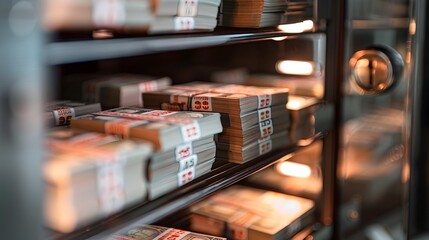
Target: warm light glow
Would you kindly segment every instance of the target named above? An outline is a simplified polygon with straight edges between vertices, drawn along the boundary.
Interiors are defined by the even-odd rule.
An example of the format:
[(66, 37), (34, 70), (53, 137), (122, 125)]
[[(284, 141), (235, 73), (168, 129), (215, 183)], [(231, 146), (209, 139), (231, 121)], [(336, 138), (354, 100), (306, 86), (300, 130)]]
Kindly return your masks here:
[(305, 99), (301, 98), (297, 98), (293, 99), (289, 99), (288, 103), (287, 104), (287, 108), (292, 110), (296, 110), (301, 109), (303, 105), (306, 101)]
[(356, 66), (358, 68), (367, 68), (369, 65), (369, 60), (367, 59), (359, 59), (358, 61), (357, 59)]
[(415, 19), (412, 19), (410, 22), (409, 27), (409, 31), (410, 35), (415, 35), (416, 31), (416, 23)]
[(308, 178), (311, 174), (311, 170), (309, 166), (303, 164), (286, 161), (284, 162), (282, 162), (277, 165), (277, 170), (282, 174), (288, 176), (303, 178)]
[(314, 73), (314, 64), (310, 62), (302, 61), (283, 60), (285, 61), (278, 61), (276, 67), (276, 68), (279, 73), (297, 75), (310, 75)]
[(113, 33), (111, 31), (103, 29), (99, 29), (101, 30), (97, 30), (93, 31), (93, 35), (92, 33), (94, 39), (100, 39), (111, 38), (113, 37)]
[(288, 36), (283, 36), (285, 37), (273, 37), (272, 40), (277, 41), (282, 41), (288, 38), (286, 37)]
[(279, 25), (278, 28), (280, 30), (287, 33), (300, 33), (311, 30), (313, 29), (314, 25), (313, 21), (309, 20), (304, 20), (306, 21), (291, 24), (287, 24)]

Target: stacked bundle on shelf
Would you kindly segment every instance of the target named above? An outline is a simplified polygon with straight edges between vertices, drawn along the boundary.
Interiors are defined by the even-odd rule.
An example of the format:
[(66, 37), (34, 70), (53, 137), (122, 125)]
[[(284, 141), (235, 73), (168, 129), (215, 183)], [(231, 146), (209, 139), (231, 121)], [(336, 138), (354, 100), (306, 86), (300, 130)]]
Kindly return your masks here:
[(259, 0), (255, 1), (249, 0), (222, 0), (219, 17), (219, 25), (222, 26), (246, 28), (256, 28), (274, 26), (284, 23), (284, 15), (287, 8), (286, 1), (284, 0)]
[(212, 235), (224, 236), (230, 239), (257, 240), (289, 239), (302, 229), (310, 224), (314, 221), (314, 202), (309, 199), (268, 191), (236, 185), (223, 191), (218, 192), (213, 196), (191, 207), (191, 230), (201, 232)]
[(44, 116), (46, 122), (48, 126), (63, 126), (69, 124), (71, 118), (96, 112), (101, 110), (100, 103), (90, 103), (78, 102), (65, 100), (63, 101), (58, 101), (52, 102), (47, 104), (46, 109)]
[(250, 85), (270, 87), (279, 87), (288, 88), (290, 92), (289, 100), (286, 106), (291, 115), (291, 125), (289, 135), (292, 142), (296, 142), (300, 139), (308, 138), (314, 135), (315, 131), (315, 118), (314, 116), (315, 112), (320, 106), (324, 92), (323, 88), (324, 80), (318, 77), (288, 77), (277, 75), (257, 74), (253, 74), (248, 76), (241, 76), (240, 79), (243, 84)]
[[(153, 154), (150, 159), (147, 170), (147, 179), (150, 185), (148, 194), (148, 198), (151, 200), (156, 198), (188, 182), (194, 178), (206, 173), (211, 170), (216, 153), (216, 145), (213, 136), (207, 137), (183, 144), (177, 146), (173, 149), (165, 151), (158, 151)], [(188, 168), (192, 171), (187, 171)]]
[(293, 95), (289, 95), (289, 101), (286, 106), (290, 112), (291, 116), (291, 125), (289, 133), (291, 141), (295, 142), (301, 139), (305, 139), (310, 137), (315, 134), (315, 118), (314, 114), (320, 103), (319, 99), (312, 97), (308, 97)]
[(182, 31), (193, 30), (198, 30), (211, 31), (216, 27), (218, 11), (220, 3), (220, 0), (156, 0), (155, 19), (151, 24), (149, 30), (150, 33), (165, 33)]
[(171, 79), (168, 77), (158, 77), (142, 75), (124, 74), (115, 75), (89, 79), (82, 83), (82, 97), (84, 101), (91, 102), (100, 102), (103, 109), (108, 109), (112, 108), (134, 106), (139, 107), (143, 106), (141, 95), (143, 92), (150, 91), (159, 90), (171, 85)]
[(146, 31), (153, 18), (153, 10), (152, 2), (148, 0), (116, 0), (112, 1), (100, 0), (44, 0), (43, 18), (45, 27), (51, 30), (87, 30), (104, 28), (119, 30), (131, 30)]
[(288, 99), (288, 89), (282, 88), (272, 88), (256, 87), (228, 84), (205, 83), (194, 82), (186, 84), (173, 86), (164, 90), (144, 93), (143, 100), (145, 107), (157, 109), (167, 109), (218, 112), (222, 114), (222, 123), (224, 131), (217, 136), (217, 159), (231, 162), (242, 163), (253, 159), (272, 150), (285, 146), (289, 143), (287, 135), (290, 124), (289, 117), (289, 113), (285, 106)]
[(220, 118), (220, 114), (216, 113), (182, 112), (177, 112), (158, 110), (153, 110), (138, 108), (117, 108), (88, 115), (73, 119), (70, 127), (112, 134), (119, 135), (125, 138), (131, 138), (142, 139), (151, 142), (154, 146), (157, 152), (151, 157), (147, 174), (149, 183), (148, 190), (148, 199), (154, 199), (176, 188), (181, 186), (210, 171), (215, 159), (215, 152), (214, 135), (220, 133), (222, 129)]
[(303, 21), (312, 19), (314, 12), (314, 1), (312, 0), (287, 0), (287, 8), (285, 16), (286, 22), (287, 23), (294, 23), (301, 22)]
[(142, 225), (135, 227), (131, 227), (125, 230), (121, 234), (117, 234), (108, 238), (112, 240), (138, 240), (142, 239), (147, 240), (163, 239), (186, 240), (226, 240), (226, 238), (219, 237), (207, 235), (199, 233), (192, 232), (186, 231), (179, 229), (165, 227), (153, 225)]
[(145, 180), (145, 174), (143, 170), (152, 151), (152, 145), (146, 142), (140, 141), (123, 140), (116, 136), (73, 129), (62, 129), (49, 132), (46, 141), (50, 151), (48, 159), (44, 164), (45, 196), (45, 216), (47, 225), (54, 230), (62, 232), (68, 232), (116, 212), (132, 204), (145, 200), (147, 193), (147, 184)]

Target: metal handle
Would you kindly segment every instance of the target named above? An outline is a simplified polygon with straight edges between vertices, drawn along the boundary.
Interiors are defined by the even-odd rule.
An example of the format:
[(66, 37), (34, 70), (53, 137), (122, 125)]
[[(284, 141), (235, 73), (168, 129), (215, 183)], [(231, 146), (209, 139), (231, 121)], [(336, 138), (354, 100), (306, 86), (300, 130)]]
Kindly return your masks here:
[(355, 52), (349, 61), (350, 76), (350, 80), (356, 91), (361, 94), (370, 95), (385, 93), (392, 89), (397, 83), (403, 74), (404, 63), (400, 54), (393, 48), (386, 46), (376, 46)]

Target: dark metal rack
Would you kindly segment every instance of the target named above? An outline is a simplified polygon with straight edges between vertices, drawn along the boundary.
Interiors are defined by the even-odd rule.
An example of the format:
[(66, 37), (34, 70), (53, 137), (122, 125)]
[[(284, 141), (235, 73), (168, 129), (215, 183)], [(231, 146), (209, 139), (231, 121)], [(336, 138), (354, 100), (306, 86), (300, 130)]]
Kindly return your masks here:
[(294, 37), (298, 36), (302, 37), (313, 33), (296, 34), (286, 33), (279, 30), (272, 29), (268, 29), (257, 31), (253, 30), (249, 31), (243, 30), (220, 29), (210, 33), (194, 33), (171, 35), (145, 36), (135, 37), (123, 37), (108, 39), (90, 39), (70, 41), (58, 41), (47, 44), (47, 62), (51, 65), (56, 65), (98, 60), (102, 60), (116, 58), (137, 56), (170, 51), (191, 49), (204, 47), (219, 46), (228, 44), (267, 40), (279, 37)]

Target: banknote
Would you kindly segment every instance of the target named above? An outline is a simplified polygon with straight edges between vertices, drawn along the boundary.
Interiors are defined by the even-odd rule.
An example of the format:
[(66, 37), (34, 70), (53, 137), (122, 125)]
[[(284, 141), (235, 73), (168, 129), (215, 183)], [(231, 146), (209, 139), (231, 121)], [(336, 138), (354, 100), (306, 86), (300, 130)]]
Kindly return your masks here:
[(151, 225), (142, 225), (140, 226), (129, 230), (124, 234), (115, 236), (110, 239), (119, 240), (178, 240), (226, 240), (226, 238), (219, 237), (202, 234), (187, 231), (178, 229), (159, 226)]

